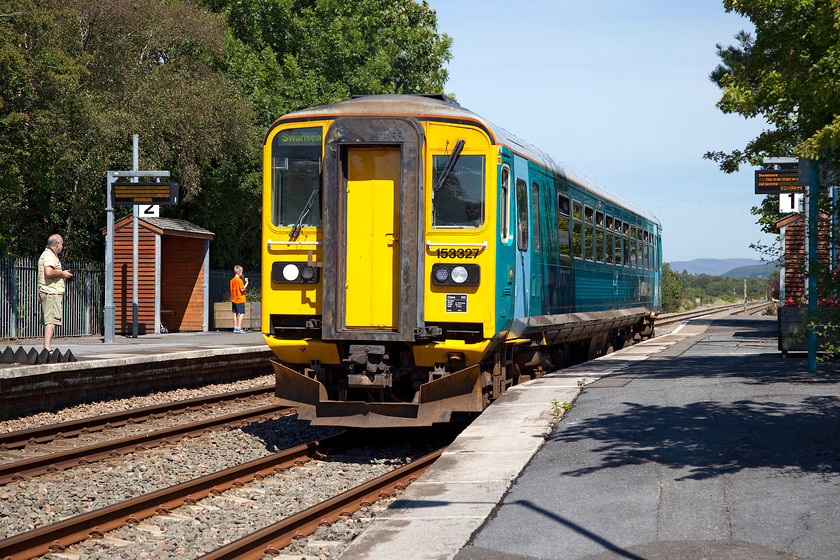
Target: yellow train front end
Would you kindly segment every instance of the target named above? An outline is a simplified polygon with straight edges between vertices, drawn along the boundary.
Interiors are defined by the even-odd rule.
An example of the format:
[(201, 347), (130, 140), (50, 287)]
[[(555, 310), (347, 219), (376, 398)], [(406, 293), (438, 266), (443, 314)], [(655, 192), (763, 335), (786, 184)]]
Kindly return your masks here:
[(450, 105), (446, 100), (414, 96), (373, 96), (292, 114), (277, 121), (266, 136), (264, 147), (262, 331), (275, 356), (276, 403), (297, 407), (300, 417), (315, 424), (363, 427), (390, 426), (423, 426), (450, 421), (453, 413), (476, 413), (484, 409), (490, 374), (480, 367), (495, 336), (495, 223), (497, 156), (489, 131), (479, 122), (446, 114)]

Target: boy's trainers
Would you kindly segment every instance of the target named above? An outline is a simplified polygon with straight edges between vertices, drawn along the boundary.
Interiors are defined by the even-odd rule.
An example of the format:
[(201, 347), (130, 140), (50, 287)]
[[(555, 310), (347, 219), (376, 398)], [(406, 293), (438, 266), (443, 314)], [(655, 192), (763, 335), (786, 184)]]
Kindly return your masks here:
[(234, 333), (238, 333), (245, 332), (240, 329), (236, 328), (234, 328), (233, 331)]

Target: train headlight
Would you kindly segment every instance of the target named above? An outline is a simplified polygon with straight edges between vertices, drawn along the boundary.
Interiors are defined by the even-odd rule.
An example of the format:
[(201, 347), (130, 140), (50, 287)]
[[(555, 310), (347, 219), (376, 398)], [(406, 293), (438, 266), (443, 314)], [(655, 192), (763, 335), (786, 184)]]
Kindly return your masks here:
[(463, 284), (467, 280), (469, 275), (466, 269), (462, 266), (457, 266), (452, 269), (451, 274), (452, 279), (455, 283), (459, 284)]
[(435, 263), (432, 267), (431, 280), (434, 285), (449, 286), (478, 286), (480, 282), (480, 269), (478, 264)]
[(302, 279), (307, 282), (311, 282), (315, 278), (316, 272), (314, 267), (308, 266), (303, 266), (300, 272)]
[(300, 274), (298, 267), (294, 264), (289, 263), (283, 267), (283, 278), (288, 281), (293, 281), (297, 279)]

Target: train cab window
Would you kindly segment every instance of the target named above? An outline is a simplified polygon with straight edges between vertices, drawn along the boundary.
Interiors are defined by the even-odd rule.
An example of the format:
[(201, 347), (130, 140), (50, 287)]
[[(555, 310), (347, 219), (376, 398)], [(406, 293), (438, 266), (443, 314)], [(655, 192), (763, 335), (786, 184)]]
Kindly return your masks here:
[(613, 218), (610, 216), (606, 216), (605, 229), (606, 229), (605, 248), (606, 252), (605, 257), (606, 264), (612, 264), (614, 260), (614, 247), (613, 224)]
[(622, 265), (623, 261), (622, 257), (623, 253), (622, 234), (622, 222), (619, 220), (615, 220), (614, 224), (615, 234), (615, 263), (618, 265)]
[(506, 164), (502, 166), (500, 181), (500, 199), (501, 204), (500, 213), (500, 222), (501, 242), (506, 245), (510, 239), (510, 204), (511, 200), (510, 185), (510, 167)]
[[(480, 155), (460, 155), (451, 167), (450, 155), (436, 155), (433, 160), (432, 227), (437, 228), (478, 228), (483, 224), (485, 197), (484, 179), (485, 157)], [(446, 169), (451, 169), (447, 175)]]
[(570, 254), (570, 207), (569, 198), (563, 195), (558, 195), (558, 208), (557, 212), (558, 218), (559, 244), (559, 254), (568, 257)]
[(595, 240), (596, 250), (595, 254), (597, 262), (604, 262), (605, 249), (604, 244), (604, 214), (599, 211), (595, 213)]
[(638, 259), (637, 261), (638, 254), (637, 252), (638, 248), (636, 236), (637, 235), (637, 231), (635, 226), (631, 226), (629, 235), (630, 239), (630, 260), (629, 265), (634, 267), (638, 266)]
[(322, 127), (283, 130), (277, 133), (272, 141), (271, 168), (271, 201), (272, 223), (278, 227), (294, 227), (298, 225), (312, 227), (322, 227), (320, 189), (321, 185)]
[(541, 250), (541, 230), (540, 225), (541, 221), (540, 202), (540, 190), (537, 182), (533, 182), (532, 185), (531, 201), (532, 205), (532, 218), (533, 248), (535, 253), (539, 253)]
[(527, 185), (525, 181), (521, 179), (517, 179), (516, 186), (517, 220), (517, 243), (519, 251), (527, 251), (528, 247), (529, 234), (528, 221), (527, 190)]
[(595, 249), (594, 244), (593, 212), (592, 208), (585, 206), (584, 209), (584, 235), (585, 259), (590, 261), (594, 260)]
[(573, 201), (572, 206), (572, 248), (573, 256), (577, 258), (583, 258), (582, 206), (579, 202)]
[(630, 225), (626, 222), (624, 222), (622, 227), (623, 241), (623, 261), (625, 266), (632, 266), (633, 264), (631, 260), (630, 233)]

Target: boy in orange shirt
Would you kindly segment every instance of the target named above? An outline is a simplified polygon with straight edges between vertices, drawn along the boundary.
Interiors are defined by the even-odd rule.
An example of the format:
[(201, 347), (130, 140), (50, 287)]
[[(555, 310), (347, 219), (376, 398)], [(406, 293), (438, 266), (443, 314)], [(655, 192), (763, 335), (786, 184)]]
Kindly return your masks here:
[(230, 283), (230, 287), (233, 317), (234, 333), (243, 333), (247, 332), (242, 327), (245, 311), (245, 303), (246, 299), (245, 292), (249, 282), (247, 278), (242, 279), (243, 269), (239, 264), (234, 267), (235, 276)]

